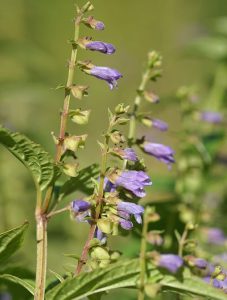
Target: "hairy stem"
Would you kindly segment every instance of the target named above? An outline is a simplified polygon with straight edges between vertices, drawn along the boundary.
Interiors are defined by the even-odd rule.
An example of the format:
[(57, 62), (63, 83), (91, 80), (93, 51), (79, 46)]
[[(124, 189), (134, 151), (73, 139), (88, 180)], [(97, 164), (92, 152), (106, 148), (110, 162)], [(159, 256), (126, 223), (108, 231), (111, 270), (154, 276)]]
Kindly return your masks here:
[(148, 216), (147, 211), (145, 208), (144, 216), (142, 234), (141, 244), (140, 255), (140, 284), (138, 292), (138, 300), (144, 300), (145, 295), (144, 291), (146, 275), (146, 254), (147, 242), (146, 240), (148, 228)]
[(91, 240), (93, 239), (95, 232), (97, 221), (99, 219), (102, 208), (102, 202), (104, 190), (104, 185), (105, 175), (107, 164), (107, 160), (109, 139), (108, 132), (105, 139), (105, 147), (103, 151), (102, 152), (102, 158), (100, 176), (99, 189), (96, 201), (95, 219), (93, 224), (91, 225), (88, 236), (87, 240), (82, 251), (81, 257), (79, 261), (78, 262), (77, 267), (75, 273), (75, 275), (79, 275), (82, 269), (83, 265), (87, 264), (86, 263), (89, 249)]
[[(62, 154), (63, 152), (63, 148), (66, 130), (68, 116), (70, 103), (71, 95), (70, 89), (73, 83), (74, 76), (78, 50), (76, 44), (72, 44), (72, 49), (71, 56), (69, 64), (68, 75), (66, 84), (65, 89), (65, 96), (64, 101), (63, 110), (61, 114), (60, 128), (59, 132), (58, 143), (56, 147), (56, 152), (55, 161), (56, 165), (61, 159)], [(43, 212), (47, 212), (49, 207), (52, 195), (53, 189), (53, 184), (48, 190), (45, 198), (43, 208)], [(77, 41), (79, 37), (80, 22), (82, 17), (82, 15), (80, 15), (76, 18), (75, 23), (75, 28), (74, 41)]]
[(136, 114), (138, 110), (142, 99), (142, 95), (149, 80), (150, 70), (149, 66), (144, 73), (139, 87), (137, 91), (137, 95), (135, 98), (133, 110), (131, 114), (129, 125), (128, 144), (130, 148), (134, 143), (136, 127)]
[(36, 276), (36, 281), (35, 294), (34, 299), (37, 300), (44, 300), (45, 290), (46, 275), (47, 259), (47, 220), (45, 216), (39, 214), (39, 215), (36, 216), (36, 224), (37, 246), (37, 255)]
[[(37, 256), (36, 277), (35, 296), (35, 300), (43, 300), (45, 293), (46, 272), (47, 262), (47, 217), (46, 215), (48, 211), (51, 200), (54, 187), (54, 182), (48, 189), (45, 196), (44, 202), (42, 203), (41, 193), (37, 193), (36, 219), (37, 243)], [(69, 64), (68, 76), (65, 89), (65, 95), (63, 109), (61, 116), (60, 131), (58, 141), (56, 148), (56, 152), (55, 161), (56, 165), (61, 159), (63, 145), (65, 137), (67, 121), (71, 94), (70, 92), (70, 88), (73, 83), (74, 73), (76, 64), (77, 56), (77, 45), (73, 43), (72, 47), (71, 58)], [(75, 28), (74, 41), (77, 41), (79, 37), (79, 27), (82, 16), (82, 13), (78, 15), (75, 21)]]

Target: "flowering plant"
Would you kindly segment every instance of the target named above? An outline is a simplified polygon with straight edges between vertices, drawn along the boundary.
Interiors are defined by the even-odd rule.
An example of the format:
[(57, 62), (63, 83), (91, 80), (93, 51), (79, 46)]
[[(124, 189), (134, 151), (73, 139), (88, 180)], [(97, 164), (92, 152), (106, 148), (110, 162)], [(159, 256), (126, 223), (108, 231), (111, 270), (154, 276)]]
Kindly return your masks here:
[[(173, 291), (179, 294), (189, 294), (217, 299), (225, 299), (227, 290), (226, 271), (212, 260), (203, 248), (209, 243), (223, 246), (227, 242), (224, 234), (219, 228), (206, 228), (204, 202), (199, 202), (200, 198), (206, 198), (205, 176), (215, 164), (214, 159), (217, 149), (210, 153), (207, 148), (205, 139), (212, 134), (220, 140), (224, 140), (220, 133), (224, 117), (219, 111), (208, 110), (197, 102), (193, 88), (182, 87), (176, 94), (181, 103), (182, 127), (181, 145), (179, 159), (175, 160), (175, 149), (152, 138), (150, 134), (144, 135), (145, 127), (167, 133), (169, 129), (168, 123), (157, 118), (150, 112), (141, 112), (144, 102), (151, 107), (159, 102), (159, 97), (149, 90), (149, 84), (157, 81), (162, 74), (162, 56), (154, 50), (148, 53), (146, 65), (133, 105), (119, 103), (114, 109), (108, 109), (108, 125), (97, 145), (100, 149), (100, 164), (93, 164), (82, 168), (78, 153), (83, 150), (89, 137), (86, 133), (77, 134), (68, 130), (70, 121), (81, 127), (89, 122), (91, 111), (78, 108), (78, 104), (88, 93), (88, 86), (74, 81), (74, 73), (78, 70), (106, 82), (111, 90), (115, 89), (123, 76), (121, 72), (112, 67), (98, 66), (89, 60), (79, 60), (80, 51), (93, 51), (110, 56), (116, 52), (115, 46), (105, 41), (97, 41), (80, 35), (80, 28), (85, 25), (91, 30), (101, 31), (105, 29), (104, 23), (89, 15), (94, 8), (90, 0), (81, 7), (77, 7), (74, 22), (75, 32), (71, 44), (71, 57), (68, 63), (68, 76), (65, 84), (56, 88), (64, 90), (64, 102), (60, 117), (59, 135), (52, 134), (56, 149), (56, 153), (54, 158), (40, 146), (21, 133), (14, 132), (5, 127), (0, 127), (0, 143), (28, 168), (32, 175), (36, 190), (36, 205), (35, 212), (37, 253), (35, 279), (34, 275), (22, 277), (14, 270), (1, 268), (0, 278), (7, 283), (0, 299), (11, 299), (10, 283), (16, 283), (29, 293), (28, 299), (32, 297), (37, 300), (99, 299), (112, 289), (125, 288), (136, 288), (139, 300), (143, 300), (146, 296), (151, 298), (166, 291)], [(81, 254), (68, 255), (77, 262), (63, 274), (52, 272), (55, 277), (47, 280), (48, 235), (49, 221), (62, 214), (67, 212), (76, 226), (80, 223), (89, 230), (85, 236)], [(168, 167), (169, 172), (176, 161), (178, 173), (171, 184), (171, 195), (168, 200), (174, 197), (173, 212), (168, 212), (170, 218), (176, 218), (180, 225), (176, 228), (159, 228), (162, 217), (158, 207), (149, 198), (156, 183), (153, 179), (154, 170), (149, 168), (143, 157), (154, 159)], [(23, 225), (0, 234), (0, 262), (5, 264), (20, 245), (28, 226), (27, 221)], [(127, 258), (117, 249), (112, 249), (110, 241), (114, 236), (128, 235), (132, 232), (140, 243), (139, 255), (133, 258)], [(202, 244), (196, 245), (200, 235), (208, 237)], [(75, 98), (77, 107), (72, 109), (71, 98)], [(77, 198), (72, 194), (78, 191), (82, 192)], [(201, 124), (201, 131), (194, 123)]]

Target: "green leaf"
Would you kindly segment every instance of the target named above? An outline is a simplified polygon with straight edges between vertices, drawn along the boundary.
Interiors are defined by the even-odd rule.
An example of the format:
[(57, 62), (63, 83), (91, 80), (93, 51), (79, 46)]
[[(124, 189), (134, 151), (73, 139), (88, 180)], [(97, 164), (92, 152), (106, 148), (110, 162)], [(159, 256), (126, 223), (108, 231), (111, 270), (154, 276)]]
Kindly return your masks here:
[(69, 179), (60, 189), (60, 198), (62, 198), (74, 192), (75, 191), (80, 191), (84, 193), (85, 194), (91, 194), (93, 191), (94, 185), (91, 179), (93, 177), (97, 177), (99, 173), (99, 169), (98, 164), (92, 164), (92, 165), (85, 168), (80, 171), (78, 176), (74, 178)]
[[(110, 265), (110, 266), (104, 269), (98, 269), (94, 271), (89, 273), (85, 273), (77, 277), (71, 279), (67, 279), (62, 283), (58, 285), (46, 294), (46, 300), (73, 300), (82, 299), (85, 297), (108, 290), (109, 290), (127, 287), (133, 287), (135, 288), (139, 273), (139, 260), (135, 259)], [(152, 270), (156, 273), (159, 272), (156, 270)]]
[(184, 275), (184, 277), (182, 281), (176, 279), (174, 276), (167, 275), (159, 282), (163, 285), (162, 290), (166, 290), (176, 292), (185, 295), (195, 295), (200, 296), (205, 298), (203, 299), (218, 300), (226, 300), (226, 294), (222, 291), (218, 289), (213, 287), (207, 283), (206, 283), (201, 279), (195, 276), (191, 275)]
[(33, 295), (34, 295), (34, 281), (30, 279), (22, 279), (16, 276), (9, 274), (1, 274), (0, 277), (1, 280), (9, 282), (15, 283), (23, 287), (27, 290)]
[[(67, 279), (62, 283), (59, 284), (49, 291), (46, 295), (46, 300), (78, 300), (95, 294), (114, 289), (125, 288), (137, 288), (138, 284), (140, 270), (139, 261), (137, 258), (132, 260), (123, 261), (111, 265), (104, 269), (98, 269), (92, 272), (83, 274), (77, 277)], [(180, 293), (184, 295), (195, 295), (203, 297), (206, 299), (219, 300), (223, 300), (227, 298), (223, 291), (214, 288), (199, 278), (193, 275), (188, 275), (189, 271), (185, 272), (183, 277), (179, 279), (171, 275), (165, 275), (154, 266), (148, 263), (149, 279), (149, 283), (159, 283), (162, 287), (162, 291), (170, 291)]]
[(39, 185), (41, 190), (43, 190), (50, 184), (54, 177), (55, 171), (55, 167), (53, 162), (51, 158), (47, 152), (42, 149), (40, 145), (36, 144), (25, 136), (19, 133), (10, 132), (10, 131), (0, 126), (0, 143), (4, 146), (18, 159), (31, 171), (34, 180), (37, 185)]
[(1, 264), (5, 262), (8, 258), (18, 250), (21, 245), (22, 242), (24, 237), (24, 234), (28, 227), (28, 221), (21, 226), (15, 228), (0, 234), (0, 262)]

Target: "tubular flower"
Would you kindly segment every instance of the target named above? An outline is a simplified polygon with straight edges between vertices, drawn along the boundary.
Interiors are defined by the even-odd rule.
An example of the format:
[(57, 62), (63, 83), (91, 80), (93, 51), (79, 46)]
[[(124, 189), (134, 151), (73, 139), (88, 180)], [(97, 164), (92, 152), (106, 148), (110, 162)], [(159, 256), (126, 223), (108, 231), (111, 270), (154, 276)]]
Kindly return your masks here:
[(208, 267), (208, 263), (205, 259), (199, 258), (189, 255), (185, 257), (184, 257), (189, 266), (194, 267), (196, 267), (200, 269), (206, 269)]
[(85, 218), (90, 214), (89, 210), (91, 206), (89, 202), (82, 200), (75, 200), (71, 202), (71, 209), (74, 214), (75, 218), (78, 222), (86, 222)]
[(104, 80), (109, 84), (111, 90), (116, 87), (117, 87), (117, 80), (124, 76), (122, 74), (117, 71), (117, 70), (106, 67), (94, 66), (94, 67), (90, 69), (89, 74), (99, 79)]
[(169, 165), (175, 162), (174, 157), (173, 158), (174, 153), (173, 149), (171, 147), (156, 143), (146, 142), (145, 142), (142, 147), (145, 152), (153, 156), (159, 160)]
[(151, 185), (152, 183), (149, 177), (145, 172), (141, 171), (116, 171), (109, 179), (115, 186), (116, 187), (120, 186), (130, 191), (136, 196), (142, 198), (146, 196), (146, 194), (143, 187)]
[(152, 119), (152, 126), (157, 129), (161, 131), (167, 131), (168, 129), (168, 124), (165, 122), (161, 120), (157, 119)]
[(214, 124), (218, 124), (222, 122), (223, 120), (223, 115), (218, 112), (208, 111), (204, 111), (200, 113), (200, 119), (203, 121)]
[(134, 161), (134, 162), (138, 160), (137, 156), (135, 152), (132, 148), (127, 148), (123, 149), (119, 148), (115, 148), (114, 147), (113, 152), (119, 156), (123, 159), (129, 160), (130, 161)]
[(162, 256), (161, 254), (158, 260), (158, 264), (159, 266), (164, 268), (168, 270), (172, 273), (176, 273), (178, 270), (183, 264), (183, 260), (180, 256), (172, 254), (163, 254)]
[(92, 51), (98, 51), (105, 54), (109, 54), (109, 55), (114, 53), (116, 51), (115, 47), (111, 44), (99, 41), (90, 41), (85, 44), (85, 48)]
[(134, 216), (137, 223), (141, 224), (142, 222), (141, 214), (143, 214), (144, 210), (145, 209), (141, 206), (134, 203), (121, 201), (122, 202), (119, 202), (117, 206), (118, 214), (122, 217), (126, 219), (129, 219), (130, 217), (130, 215), (132, 215)]

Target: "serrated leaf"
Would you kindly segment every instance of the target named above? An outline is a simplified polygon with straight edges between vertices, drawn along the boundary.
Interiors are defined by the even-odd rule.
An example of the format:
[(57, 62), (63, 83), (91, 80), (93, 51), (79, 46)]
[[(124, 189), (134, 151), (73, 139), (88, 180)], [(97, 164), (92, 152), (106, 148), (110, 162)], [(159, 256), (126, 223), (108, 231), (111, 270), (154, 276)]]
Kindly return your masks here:
[[(137, 282), (140, 268), (139, 267), (139, 259), (135, 259), (124, 262), (113, 264), (108, 267), (104, 269), (99, 269), (89, 273), (85, 273), (77, 277), (68, 280), (66, 279), (64, 283), (60, 284), (51, 290), (46, 294), (46, 300), (78, 300), (88, 296), (108, 290), (119, 288), (130, 287), (135, 287)], [(154, 270), (155, 273), (159, 271)]]
[(217, 300), (226, 300), (226, 294), (222, 291), (218, 289), (213, 287), (199, 278), (195, 276), (190, 275), (190, 277), (185, 275), (182, 281), (178, 280), (173, 276), (166, 275), (160, 282), (163, 286), (162, 290), (166, 290), (171, 291), (185, 295), (195, 295), (203, 297), (204, 299)]
[(62, 198), (74, 192), (75, 191), (80, 191), (84, 193), (85, 194), (91, 194), (93, 191), (94, 185), (91, 179), (91, 178), (96, 177), (97, 177), (99, 173), (99, 169), (98, 164), (92, 164), (92, 165), (85, 168), (81, 170), (76, 178), (72, 178), (65, 183), (60, 189), (60, 198)]
[[(122, 288), (138, 288), (138, 283), (140, 271), (139, 259), (134, 259), (121, 262), (123, 261), (111, 265), (104, 269), (98, 269), (92, 272), (83, 274), (77, 277), (67, 279), (62, 283), (56, 286), (46, 294), (46, 300), (78, 300), (105, 291)], [(179, 279), (171, 275), (165, 275), (154, 266), (150, 264), (148, 265), (149, 277), (149, 283), (159, 283), (162, 287), (162, 291), (170, 291), (179, 293), (185, 295), (195, 295), (203, 297), (206, 299), (218, 300), (222, 300), (226, 299), (226, 293), (214, 288), (197, 277), (196, 276), (184, 274), (184, 276)]]
[(15, 283), (23, 287), (27, 290), (33, 295), (34, 295), (34, 287), (35, 285), (33, 280), (29, 279), (23, 279), (13, 275), (9, 274), (1, 274), (0, 277), (1, 280), (9, 282)]
[(10, 230), (2, 233), (0, 235), (0, 261), (1, 265), (3, 263), (20, 248), (22, 242), (24, 237), (24, 234), (28, 227), (28, 222), (27, 222), (23, 224), (23, 225)]
[(19, 133), (11, 132), (5, 128), (0, 127), (0, 143), (4, 146), (18, 159), (27, 167), (32, 174), (34, 180), (37, 185), (39, 185), (41, 190), (44, 190), (51, 182), (54, 176), (55, 167), (51, 158), (48, 153), (41, 148), (41, 146), (35, 143), (25, 136)]

